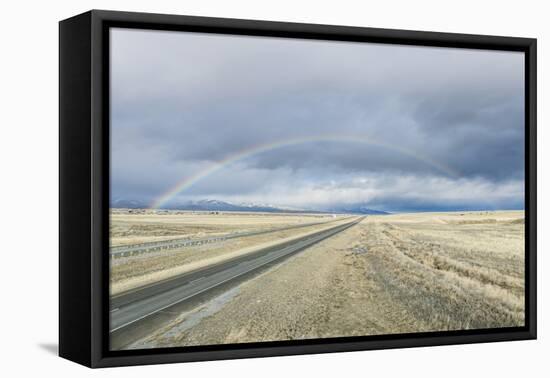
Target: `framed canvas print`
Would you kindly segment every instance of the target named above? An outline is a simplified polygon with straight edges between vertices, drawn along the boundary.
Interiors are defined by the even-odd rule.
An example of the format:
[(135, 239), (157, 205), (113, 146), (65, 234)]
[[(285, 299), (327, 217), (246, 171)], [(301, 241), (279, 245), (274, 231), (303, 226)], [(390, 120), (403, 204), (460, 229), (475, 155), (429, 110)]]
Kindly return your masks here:
[(536, 43), (534, 39), (102, 11), (92, 11), (60, 22), (60, 356), (93, 367), (97, 367), (528, 339), (536, 338)]

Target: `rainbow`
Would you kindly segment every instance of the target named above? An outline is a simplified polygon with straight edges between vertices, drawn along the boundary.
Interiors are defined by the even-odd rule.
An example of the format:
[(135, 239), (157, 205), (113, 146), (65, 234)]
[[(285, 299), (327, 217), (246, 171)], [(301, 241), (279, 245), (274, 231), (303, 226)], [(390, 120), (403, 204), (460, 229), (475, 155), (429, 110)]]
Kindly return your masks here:
[(459, 173), (451, 168), (417, 152), (396, 145), (383, 142), (365, 136), (351, 135), (320, 135), (288, 139), (253, 146), (234, 153), (217, 162), (212, 163), (208, 168), (191, 176), (184, 178), (171, 188), (155, 199), (150, 206), (151, 209), (158, 209), (170, 201), (177, 195), (187, 190), (198, 182), (215, 173), (241, 160), (266, 152), (285, 147), (315, 142), (336, 142), (361, 143), (386, 148), (424, 163), (452, 177), (460, 177)]

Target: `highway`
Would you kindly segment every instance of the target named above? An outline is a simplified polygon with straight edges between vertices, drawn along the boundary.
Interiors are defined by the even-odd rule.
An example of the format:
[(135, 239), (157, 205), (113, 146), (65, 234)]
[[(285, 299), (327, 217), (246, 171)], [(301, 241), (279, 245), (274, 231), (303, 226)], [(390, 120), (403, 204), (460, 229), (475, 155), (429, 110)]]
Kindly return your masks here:
[(337, 218), (326, 222), (314, 222), (288, 226), (257, 231), (241, 232), (192, 239), (188, 238), (184, 238), (158, 241), (137, 244), (116, 246), (110, 248), (110, 258), (116, 258), (130, 256), (171, 249), (180, 248), (213, 243), (231, 239), (253, 236), (292, 229), (312, 226), (322, 224), (327, 224), (331, 222), (342, 220), (344, 218)]
[(360, 222), (364, 217), (360, 217), (348, 222), (299, 238), (262, 249), (247, 255), (236, 258), (198, 270), (111, 297), (110, 306), (110, 333), (119, 333), (130, 329), (138, 323), (158, 313), (180, 304), (241, 277), (254, 272), (273, 263), (277, 263), (317, 243), (349, 228)]

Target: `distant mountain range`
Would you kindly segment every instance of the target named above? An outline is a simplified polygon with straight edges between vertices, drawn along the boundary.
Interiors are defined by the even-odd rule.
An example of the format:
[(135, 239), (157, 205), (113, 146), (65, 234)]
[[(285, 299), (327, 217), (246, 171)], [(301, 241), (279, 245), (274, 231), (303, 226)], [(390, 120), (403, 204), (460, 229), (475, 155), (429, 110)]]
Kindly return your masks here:
[(367, 207), (363, 204), (354, 204), (352, 205), (346, 205), (339, 207), (335, 207), (328, 210), (328, 212), (343, 213), (353, 214), (376, 215), (386, 215), (391, 213), (382, 211), (371, 209)]
[(145, 209), (149, 207), (149, 206), (146, 202), (135, 200), (118, 199), (115, 199), (111, 201), (111, 203), (110, 208), (132, 209)]
[[(389, 213), (371, 209), (362, 204), (348, 205), (340, 207), (336, 207), (325, 209), (302, 209), (286, 208), (265, 204), (256, 204), (252, 203), (248, 204), (238, 204), (212, 199), (202, 199), (204, 200), (191, 201), (178, 205), (168, 207), (165, 209), (197, 211), (230, 211), (253, 212), (291, 213), (299, 213), (303, 212), (316, 213), (337, 213), (360, 214), (380, 215)], [(111, 208), (143, 209), (149, 207), (147, 203), (135, 200), (117, 199), (111, 202)]]
[(300, 212), (301, 210), (290, 209), (274, 207), (275, 206), (260, 204), (238, 204), (212, 199), (203, 199), (205, 200), (192, 201), (176, 206), (170, 208), (181, 210), (208, 211), (237, 211), (260, 212)]

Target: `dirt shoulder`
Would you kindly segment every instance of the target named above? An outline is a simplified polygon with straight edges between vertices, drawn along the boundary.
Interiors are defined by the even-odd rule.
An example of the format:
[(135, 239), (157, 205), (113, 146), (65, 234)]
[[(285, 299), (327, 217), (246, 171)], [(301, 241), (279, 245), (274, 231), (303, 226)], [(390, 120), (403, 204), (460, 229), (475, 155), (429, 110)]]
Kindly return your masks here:
[(139, 256), (133, 256), (111, 260), (111, 295), (115, 295), (138, 287), (199, 269), (231, 259), (253, 253), (260, 249), (289, 241), (321, 231), (349, 221), (344, 219), (329, 223), (281, 231), (249, 237), (237, 238), (219, 243), (209, 244), (187, 248), (183, 248)]

